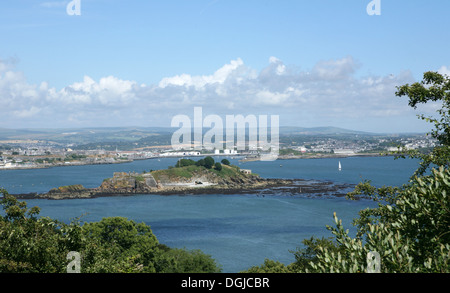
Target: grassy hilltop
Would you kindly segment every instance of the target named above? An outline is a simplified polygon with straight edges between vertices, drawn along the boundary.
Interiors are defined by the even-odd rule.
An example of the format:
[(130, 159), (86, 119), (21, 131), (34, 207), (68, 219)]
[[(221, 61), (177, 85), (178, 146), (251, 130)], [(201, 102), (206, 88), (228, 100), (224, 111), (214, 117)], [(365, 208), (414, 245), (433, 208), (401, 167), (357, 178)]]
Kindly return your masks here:
[(186, 181), (198, 178), (204, 178), (212, 181), (209, 182), (215, 182), (232, 178), (237, 179), (244, 179), (249, 177), (248, 175), (243, 173), (238, 166), (231, 165), (228, 160), (224, 159), (221, 163), (215, 162), (212, 157), (207, 157), (204, 159), (200, 159), (199, 161), (195, 161), (188, 159), (180, 159), (175, 166), (162, 170), (150, 171), (151, 175), (155, 178), (155, 180), (160, 182), (165, 181), (175, 182), (180, 181)]

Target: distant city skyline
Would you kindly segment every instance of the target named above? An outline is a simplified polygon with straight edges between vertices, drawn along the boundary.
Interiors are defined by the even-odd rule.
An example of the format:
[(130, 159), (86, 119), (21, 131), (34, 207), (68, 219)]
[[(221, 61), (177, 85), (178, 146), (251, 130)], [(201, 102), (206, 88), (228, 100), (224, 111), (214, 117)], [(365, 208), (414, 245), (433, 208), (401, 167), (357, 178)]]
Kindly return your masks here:
[(56, 0), (19, 0), (0, 5), (0, 128), (62, 128), (131, 126), (154, 127), (169, 127), (173, 116), (181, 114), (193, 116), (194, 107), (203, 107), (205, 115), (280, 115), (280, 126), (315, 127), (329, 126), (376, 133), (425, 132), (432, 126), (416, 117), (418, 113), (433, 114), (439, 105), (423, 105), (415, 111), (409, 107), (407, 98), (395, 97), (396, 86), (420, 81), (425, 71), (436, 71), (450, 75), (450, 37), (448, 33), (450, 2), (445, 0), (429, 1), (382, 1), (381, 15), (367, 15), (369, 0), (347, 1), (320, 0), (316, 1), (226, 1), (222, 0), (188, 1), (131, 1), (81, 0), (81, 15), (68, 15), (66, 8), (70, 1)]

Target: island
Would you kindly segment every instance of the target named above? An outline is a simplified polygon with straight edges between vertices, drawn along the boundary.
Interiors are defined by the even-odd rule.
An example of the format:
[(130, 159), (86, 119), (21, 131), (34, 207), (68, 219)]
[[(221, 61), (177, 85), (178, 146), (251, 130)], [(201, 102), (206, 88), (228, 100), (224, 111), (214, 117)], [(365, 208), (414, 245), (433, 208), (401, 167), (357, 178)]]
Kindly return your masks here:
[(346, 189), (350, 188), (351, 184), (336, 184), (332, 182), (324, 182), (312, 180), (292, 179), (263, 178), (247, 169), (242, 169), (235, 165), (231, 165), (229, 161), (225, 159), (220, 163), (214, 161), (213, 157), (207, 157), (196, 162), (190, 159), (179, 159), (177, 164), (166, 169), (139, 173), (133, 172), (115, 172), (112, 177), (104, 179), (101, 185), (95, 188), (86, 188), (82, 185), (71, 185), (54, 188), (46, 193), (15, 194), (14, 196), (21, 199), (75, 199), (144, 194), (175, 195), (200, 194), (226, 194), (257, 193), (263, 195), (284, 192), (292, 194), (305, 194), (345, 196)]

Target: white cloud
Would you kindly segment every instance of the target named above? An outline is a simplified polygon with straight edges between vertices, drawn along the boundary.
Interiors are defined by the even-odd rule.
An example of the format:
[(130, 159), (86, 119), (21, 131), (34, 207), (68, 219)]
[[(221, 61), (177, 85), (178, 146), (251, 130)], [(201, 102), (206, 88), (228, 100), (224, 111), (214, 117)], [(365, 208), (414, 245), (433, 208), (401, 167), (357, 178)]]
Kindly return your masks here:
[(39, 113), (40, 111), (40, 109), (34, 106), (33, 106), (29, 109), (18, 110), (14, 111), (14, 115), (20, 118), (25, 118), (32, 117)]
[(350, 77), (354, 73), (358, 67), (358, 65), (352, 57), (347, 57), (342, 59), (334, 60), (321, 61), (317, 63), (315, 67), (313, 68), (312, 73), (318, 77), (318, 78), (326, 80), (343, 79)]
[(135, 99), (135, 87), (137, 87), (136, 83), (132, 81), (122, 80), (112, 76), (101, 78), (98, 83), (88, 76), (85, 76), (82, 82), (77, 82), (66, 87), (57, 93), (53, 93), (53, 96), (57, 99), (59, 99), (63, 102), (74, 104), (93, 104), (100, 103), (101, 105), (118, 106), (123, 106), (131, 102)]
[(275, 57), (271, 56), (269, 59), (269, 63), (272, 64), (276, 65), (276, 67), (275, 71), (277, 75), (281, 75), (286, 72), (286, 67), (281, 60)]
[(443, 66), (437, 71), (441, 74), (446, 75), (450, 77), (450, 68), (446, 67), (448, 66)]
[(268, 91), (260, 91), (256, 93), (256, 97), (258, 102), (266, 105), (278, 105), (286, 101), (290, 96), (289, 94), (285, 93), (275, 93)]
[(241, 66), (243, 65), (243, 61), (240, 59), (232, 60), (230, 64), (226, 64), (221, 68), (216, 71), (213, 75), (203, 76), (192, 76), (188, 74), (184, 74), (162, 79), (159, 84), (160, 87), (163, 88), (173, 85), (174, 86), (184, 86), (188, 87), (192, 86), (198, 89), (203, 87), (209, 84), (213, 84), (217, 83), (222, 85), (232, 73)]
[[(232, 60), (211, 74), (194, 76), (187, 73), (170, 77), (162, 78), (158, 84), (142, 84), (112, 76), (105, 77), (95, 80), (88, 76), (59, 90), (52, 87), (44, 81), (38, 85), (29, 84), (24, 75), (0, 60), (0, 106), (5, 114), (0, 117), (1, 126), (39, 127), (100, 126), (127, 125), (170, 126), (170, 120), (174, 115), (192, 112), (194, 106), (202, 106), (205, 114), (280, 114), (280, 122), (299, 125), (336, 125), (358, 123), (363, 120), (402, 117), (415, 117), (405, 99), (395, 97), (396, 86), (413, 82), (412, 73), (403, 71), (399, 75), (355, 77), (359, 64), (351, 57), (334, 60), (320, 61), (310, 70), (297, 71), (276, 57), (270, 57), (268, 65), (259, 72), (246, 66), (241, 59)], [(447, 72), (448, 67), (442, 67), (440, 71)]]

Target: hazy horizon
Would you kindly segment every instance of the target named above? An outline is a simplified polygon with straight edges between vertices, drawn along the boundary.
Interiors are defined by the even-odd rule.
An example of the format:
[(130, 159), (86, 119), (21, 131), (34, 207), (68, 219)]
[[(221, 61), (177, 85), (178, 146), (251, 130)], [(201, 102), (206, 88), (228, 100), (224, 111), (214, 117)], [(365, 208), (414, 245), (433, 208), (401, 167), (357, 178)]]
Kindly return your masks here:
[[(10, 128), (6, 128), (0, 127), (0, 134), (2, 130), (5, 131), (11, 130), (16, 131), (50, 131), (54, 132), (58, 131), (93, 130), (97, 129), (100, 130), (126, 129), (133, 130), (133, 129), (137, 130), (141, 129), (152, 130), (175, 130), (181, 127), (159, 126), (139, 126), (133, 125), (131, 126), (111, 126), (99, 127), (95, 126), (77, 127), (56, 127), (52, 128), (48, 127), (42, 127)], [(288, 129), (292, 128), (292, 131), (298, 131), (302, 130), (306, 131), (319, 130), (327, 130), (336, 129), (336, 131), (342, 131), (351, 133), (355, 133), (368, 134), (368, 135), (372, 134), (376, 135), (381, 134), (425, 134), (430, 131), (421, 131), (399, 132), (370, 132), (362, 130), (342, 128), (341, 127), (329, 126), (306, 127), (298, 126), (287, 126), (280, 125), (279, 128), (281, 133), (285, 133)], [(210, 127), (203, 127), (203, 132), (212, 128)], [(270, 125), (267, 129), (270, 131)], [(194, 126), (190, 128), (195, 129)], [(223, 129), (227, 129), (225, 126)]]

